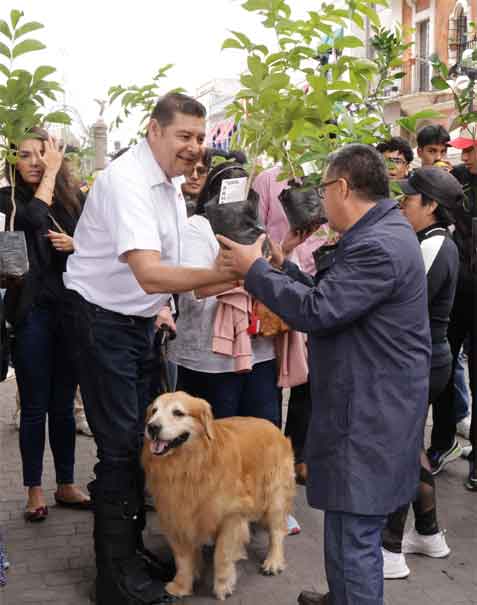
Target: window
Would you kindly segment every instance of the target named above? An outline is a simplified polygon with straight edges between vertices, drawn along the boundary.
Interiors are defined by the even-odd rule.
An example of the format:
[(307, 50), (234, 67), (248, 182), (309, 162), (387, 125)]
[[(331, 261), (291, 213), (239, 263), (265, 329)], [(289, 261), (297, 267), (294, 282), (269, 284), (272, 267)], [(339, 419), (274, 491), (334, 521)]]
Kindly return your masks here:
[(417, 63), (416, 67), (417, 71), (417, 87), (419, 92), (427, 91), (430, 90), (430, 66), (429, 62), (430, 30), (430, 22), (428, 19), (417, 24)]
[(460, 5), (456, 10), (455, 17), (450, 21), (449, 34), (449, 45), (454, 52), (454, 59), (455, 63), (461, 63), (462, 55), (467, 46), (468, 21), (463, 9)]

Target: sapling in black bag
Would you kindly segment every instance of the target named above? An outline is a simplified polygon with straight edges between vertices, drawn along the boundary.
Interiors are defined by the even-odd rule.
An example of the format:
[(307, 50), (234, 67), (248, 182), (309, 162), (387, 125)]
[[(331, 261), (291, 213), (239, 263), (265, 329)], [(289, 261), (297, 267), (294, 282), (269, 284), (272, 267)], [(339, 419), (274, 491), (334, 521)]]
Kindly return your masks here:
[(292, 230), (303, 231), (308, 231), (313, 228), (317, 228), (327, 222), (321, 199), (315, 187), (308, 187), (299, 185), (292, 180), (290, 188), (284, 190), (280, 193), (279, 198)]

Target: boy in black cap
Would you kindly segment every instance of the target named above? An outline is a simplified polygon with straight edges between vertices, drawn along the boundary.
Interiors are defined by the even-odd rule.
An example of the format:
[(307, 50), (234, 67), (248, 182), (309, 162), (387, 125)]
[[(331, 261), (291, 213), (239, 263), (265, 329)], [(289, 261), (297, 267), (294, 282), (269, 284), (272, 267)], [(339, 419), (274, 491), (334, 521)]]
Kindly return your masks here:
[[(409, 221), (420, 242), (428, 281), (428, 303), (432, 342), (431, 370), (429, 380), (429, 401), (433, 404), (448, 382), (452, 371), (452, 353), (447, 337), (447, 329), (455, 293), (459, 263), (458, 250), (447, 229), (454, 221), (452, 213), (462, 203), (463, 189), (457, 180), (446, 171), (435, 167), (417, 168), (407, 180), (398, 181), (404, 196), (401, 205), (402, 212)], [(403, 553), (416, 553), (436, 558), (446, 557), (450, 552), (443, 533), (439, 529), (436, 516), (435, 485), (429, 461), (423, 449), (421, 456), (421, 470), (418, 496), (413, 505), (415, 516), (415, 527), (403, 537), (404, 529), (409, 505), (405, 505), (389, 516), (383, 536), (384, 578), (389, 579), (406, 578), (410, 572)]]

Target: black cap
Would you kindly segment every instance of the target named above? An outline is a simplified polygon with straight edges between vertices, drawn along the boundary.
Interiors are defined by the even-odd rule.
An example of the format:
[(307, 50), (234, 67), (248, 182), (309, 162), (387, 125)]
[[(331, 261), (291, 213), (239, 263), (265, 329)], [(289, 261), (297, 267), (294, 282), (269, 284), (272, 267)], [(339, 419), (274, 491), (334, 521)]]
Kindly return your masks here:
[(435, 167), (422, 167), (414, 170), (407, 179), (398, 181), (400, 188), (405, 195), (424, 195), (434, 201), (446, 208), (452, 210), (460, 205), (464, 196), (463, 188), (457, 179), (446, 171), (441, 168)]

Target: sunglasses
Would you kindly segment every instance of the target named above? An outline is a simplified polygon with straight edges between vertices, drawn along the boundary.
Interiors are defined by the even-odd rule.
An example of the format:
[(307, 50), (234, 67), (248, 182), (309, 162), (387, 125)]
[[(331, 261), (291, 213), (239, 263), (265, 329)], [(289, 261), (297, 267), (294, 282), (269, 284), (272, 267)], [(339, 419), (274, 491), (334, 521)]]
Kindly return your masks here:
[(207, 175), (208, 173), (208, 168), (205, 166), (195, 166), (192, 172), (192, 174), (196, 173), (198, 177), (202, 177)]

